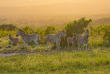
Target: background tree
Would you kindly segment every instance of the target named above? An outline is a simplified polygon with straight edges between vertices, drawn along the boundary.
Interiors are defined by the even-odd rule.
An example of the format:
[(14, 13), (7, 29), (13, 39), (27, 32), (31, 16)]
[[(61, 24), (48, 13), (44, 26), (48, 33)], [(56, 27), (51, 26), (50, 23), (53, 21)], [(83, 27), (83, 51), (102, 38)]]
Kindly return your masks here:
[(12, 31), (16, 29), (17, 27), (12, 24), (4, 24), (0, 25), (0, 30), (6, 31), (4, 30), (11, 31)]
[(86, 17), (79, 19), (80, 20), (75, 20), (69, 23), (64, 27), (66, 31), (66, 37), (65, 39), (62, 39), (61, 44), (62, 47), (67, 45), (66, 38), (67, 40), (67, 37), (72, 36), (73, 36), (73, 33), (79, 34), (83, 34), (81, 33), (85, 32), (85, 28), (89, 25), (89, 23), (93, 21), (91, 19), (87, 20), (84, 18)]
[(86, 17), (79, 19), (80, 20), (75, 20), (69, 23), (65, 26), (67, 38), (68, 36), (72, 36), (73, 34), (74, 33), (81, 34), (86, 31), (83, 29), (86, 28), (89, 24), (89, 23), (93, 21), (91, 19), (87, 20), (84, 18)]

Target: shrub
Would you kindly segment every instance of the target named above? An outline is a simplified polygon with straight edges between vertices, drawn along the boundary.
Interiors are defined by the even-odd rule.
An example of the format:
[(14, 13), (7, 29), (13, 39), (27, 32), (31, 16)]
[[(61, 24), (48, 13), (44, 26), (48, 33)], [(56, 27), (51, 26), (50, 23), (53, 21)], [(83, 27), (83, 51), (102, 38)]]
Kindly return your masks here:
[(5, 37), (9, 35), (7, 34), (13, 34), (11, 35), (15, 34), (16, 36), (16, 30), (10, 31), (6, 31), (0, 30), (0, 37)]
[[(91, 19), (87, 20), (84, 18), (82, 18), (78, 20), (75, 20), (67, 24), (64, 28), (66, 29), (66, 38), (67, 40), (67, 37), (72, 36), (73, 36), (73, 33), (80, 34), (81, 34), (86, 31), (84, 29), (88, 26), (91, 21), (92, 23), (92, 20)], [(67, 44), (66, 40), (63, 39), (62, 38), (61, 45), (63, 47), (67, 45)]]
[(33, 29), (28, 26), (26, 26), (21, 29), (24, 31), (26, 32), (24, 33), (30, 34), (34, 32)]
[(96, 40), (100, 41), (100, 44), (107, 46), (110, 44), (110, 25), (97, 25), (99, 26), (91, 27), (90, 28), (90, 35), (93, 39), (94, 37), (94, 41), (95, 40), (98, 41)]
[(15, 30), (17, 27), (11, 24), (2, 24), (4, 25), (0, 25), (0, 30), (6, 31), (4, 30), (10, 31)]
[(85, 30), (84, 29), (88, 26), (91, 21), (92, 23), (92, 20), (91, 19), (87, 20), (84, 18), (82, 18), (78, 20), (75, 20), (69, 23), (65, 26), (67, 38), (68, 36), (72, 36), (74, 32), (75, 33), (80, 34), (84, 32)]
[(54, 26), (47, 26), (45, 30), (45, 35), (52, 34), (53, 33), (54, 34), (56, 30), (56, 27)]

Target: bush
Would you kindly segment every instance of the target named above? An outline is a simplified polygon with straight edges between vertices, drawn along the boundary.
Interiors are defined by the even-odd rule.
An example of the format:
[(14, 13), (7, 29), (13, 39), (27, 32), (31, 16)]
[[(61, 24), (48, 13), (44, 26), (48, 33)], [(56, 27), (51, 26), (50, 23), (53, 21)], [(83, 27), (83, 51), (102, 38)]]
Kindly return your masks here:
[(16, 36), (17, 31), (16, 30), (10, 31), (6, 31), (0, 30), (0, 37), (5, 37), (9, 35), (7, 34), (11, 34), (14, 35), (15, 34)]
[(22, 29), (25, 33), (30, 34), (34, 32), (33, 29), (28, 26), (23, 27)]
[[(69, 37), (73, 36), (73, 33), (80, 34), (81, 34), (86, 31), (84, 29), (88, 26), (91, 21), (92, 23), (92, 20), (91, 19), (87, 20), (84, 18), (82, 18), (78, 20), (75, 20), (69, 23), (64, 27), (66, 30), (66, 40), (68, 36)], [(63, 47), (67, 45), (67, 41), (63, 39), (62, 38), (61, 45)]]
[(4, 25), (0, 25), (0, 30), (6, 31), (4, 30), (10, 31), (15, 30), (17, 27), (11, 24), (2, 24)]
[(45, 36), (49, 34), (54, 34), (56, 30), (56, 27), (54, 26), (47, 26), (45, 30)]
[(101, 42), (99, 43), (105, 46), (109, 46), (110, 42), (110, 25), (97, 25), (99, 26), (91, 27), (90, 28), (90, 35), (93, 39), (94, 37), (94, 40), (99, 41)]
[(68, 36), (72, 36), (74, 32), (75, 33), (77, 34), (81, 34), (86, 31), (84, 29), (88, 26), (91, 21), (92, 23), (92, 20), (91, 19), (87, 20), (84, 18), (82, 18), (78, 20), (75, 20), (69, 23), (65, 26), (67, 38)]

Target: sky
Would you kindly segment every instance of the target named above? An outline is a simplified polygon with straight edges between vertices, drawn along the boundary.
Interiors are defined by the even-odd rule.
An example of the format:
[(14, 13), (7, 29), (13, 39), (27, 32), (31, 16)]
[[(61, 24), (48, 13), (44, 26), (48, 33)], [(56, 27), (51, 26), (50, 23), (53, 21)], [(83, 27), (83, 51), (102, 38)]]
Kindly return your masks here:
[(16, 6), (27, 6), (40, 5), (52, 4), (59, 3), (84, 3), (93, 4), (100, 5), (100, 4), (102, 5), (106, 4), (104, 5), (109, 5), (110, 4), (110, 0), (0, 0), (0, 7), (8, 7), (13, 6), (11, 7)]
[[(22, 15), (27, 14), (27, 15), (30, 14), (34, 14), (32, 15), (37, 14), (79, 14), (77, 15), (82, 14), (86, 15), (89, 14), (110, 14), (110, 0), (0, 0), (0, 15), (12, 15), (10, 14), (14, 15), (15, 14), (15, 15), (22, 14)], [(16, 13), (13, 14), (13, 12), (17, 12)]]

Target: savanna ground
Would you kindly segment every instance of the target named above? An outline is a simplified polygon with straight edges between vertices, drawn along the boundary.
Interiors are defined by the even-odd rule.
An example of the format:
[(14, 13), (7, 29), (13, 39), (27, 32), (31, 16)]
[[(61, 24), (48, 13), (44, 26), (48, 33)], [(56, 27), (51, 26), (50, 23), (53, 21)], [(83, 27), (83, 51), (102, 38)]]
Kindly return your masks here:
[[(94, 27), (90, 27), (90, 31), (89, 44), (88, 50), (80, 51), (73, 51), (72, 49), (68, 50), (67, 49), (65, 45), (65, 47), (61, 47), (61, 50), (59, 51), (55, 51), (57, 50), (53, 47), (52, 49), (48, 50), (46, 50), (46, 42), (42, 43), (39, 40), (40, 47), (39, 45), (39, 50), (37, 50), (36, 45), (32, 43), (29, 44), (28, 49), (24, 49), (23, 46), (21, 39), (20, 40), (20, 48), (17, 48), (16, 44), (13, 49), (10, 46), (9, 40), (8, 38), (8, 34), (12, 34), (12, 35), (14, 38), (18, 30), (8, 31), (7, 32), (8, 28), (4, 31), (5, 30), (0, 30), (0, 73), (3, 74), (15, 73), (18, 74), (33, 74), (33, 73), (37, 74), (41, 73), (46, 74), (44, 73), (55, 74), (66, 74), (70, 73), (75, 74), (73, 73), (87, 74), (85, 73), (94, 74), (109, 74), (110, 72), (110, 55), (109, 38), (110, 26), (108, 25), (101, 25)], [(49, 26), (45, 29), (41, 29), (33, 30), (32, 29), (28, 27), (22, 28), (26, 33), (32, 33), (34, 32), (40, 35), (41, 39), (43, 40), (44, 37), (49, 33), (57, 33), (59, 29), (55, 29), (57, 28), (53, 26)], [(67, 29), (68, 36), (72, 36), (71, 35), (73, 31), (72, 30), (75, 27), (73, 26), (77, 27), (77, 25), (79, 25), (81, 26), (79, 23), (83, 22), (87, 22), (89, 21), (84, 19), (84, 18), (77, 21), (73, 21), (72, 23), (67, 24), (66, 28), (68, 29), (69, 27), (71, 30), (72, 32), (69, 31)], [(86, 27), (84, 26), (80, 27), (83, 31), (82, 27)], [(78, 30), (80, 34), (81, 31)], [(73, 28), (71, 29), (71, 25)], [(85, 26), (87, 27), (88, 24)], [(78, 24), (76, 25), (74, 24)]]
[(68, 50), (65, 48), (59, 51), (57, 51), (54, 49), (52, 49), (49, 51), (46, 50), (46, 44), (40, 44), (39, 49), (39, 50), (36, 49), (36, 45), (30, 45), (29, 44), (28, 49), (23, 49), (23, 43), (20, 44), (21, 48), (19, 50), (15, 45), (13, 49), (8, 46), (10, 46), (8, 42), (9, 42), (8, 38), (6, 37), (5, 37), (0, 40), (1, 41), (0, 45), (3, 47), (0, 50), (0, 62), (1, 60), (0, 69), (0, 73), (4, 73), (7, 74), (11, 73), (20, 74), (24, 74), (29, 73), (27, 74), (33, 73), (37, 74), (41, 73), (45, 74), (46, 73), (60, 74), (65, 73), (63, 74), (72, 73), (87, 73), (94, 74), (105, 74), (110, 73), (110, 48), (108, 47), (91, 47), (89, 46), (88, 50), (82, 51), (73, 51), (72, 49)]
[[(59, 74), (59, 73), (63, 74), (72, 73), (82, 73), (99, 74), (109, 74), (110, 72), (110, 48), (100, 47), (96, 47), (98, 48), (89, 48), (89, 50), (87, 51), (83, 51), (77, 52), (70, 50), (71, 51), (66, 50), (56, 51), (57, 50), (47, 51), (41, 49), (37, 50), (32, 48), (26, 49), (28, 50), (17, 49), (13, 49), (13, 50), (8, 48), (6, 49), (2, 49), (2, 54), (4, 51), (4, 54), (15, 54), (13, 55), (8, 55), (0, 56), (0, 62), (1, 60), (0, 69), (0, 73), (17, 73), (15, 74), (37, 73), (35, 74), (42, 73)], [(27, 54), (22, 54), (25, 53)]]

